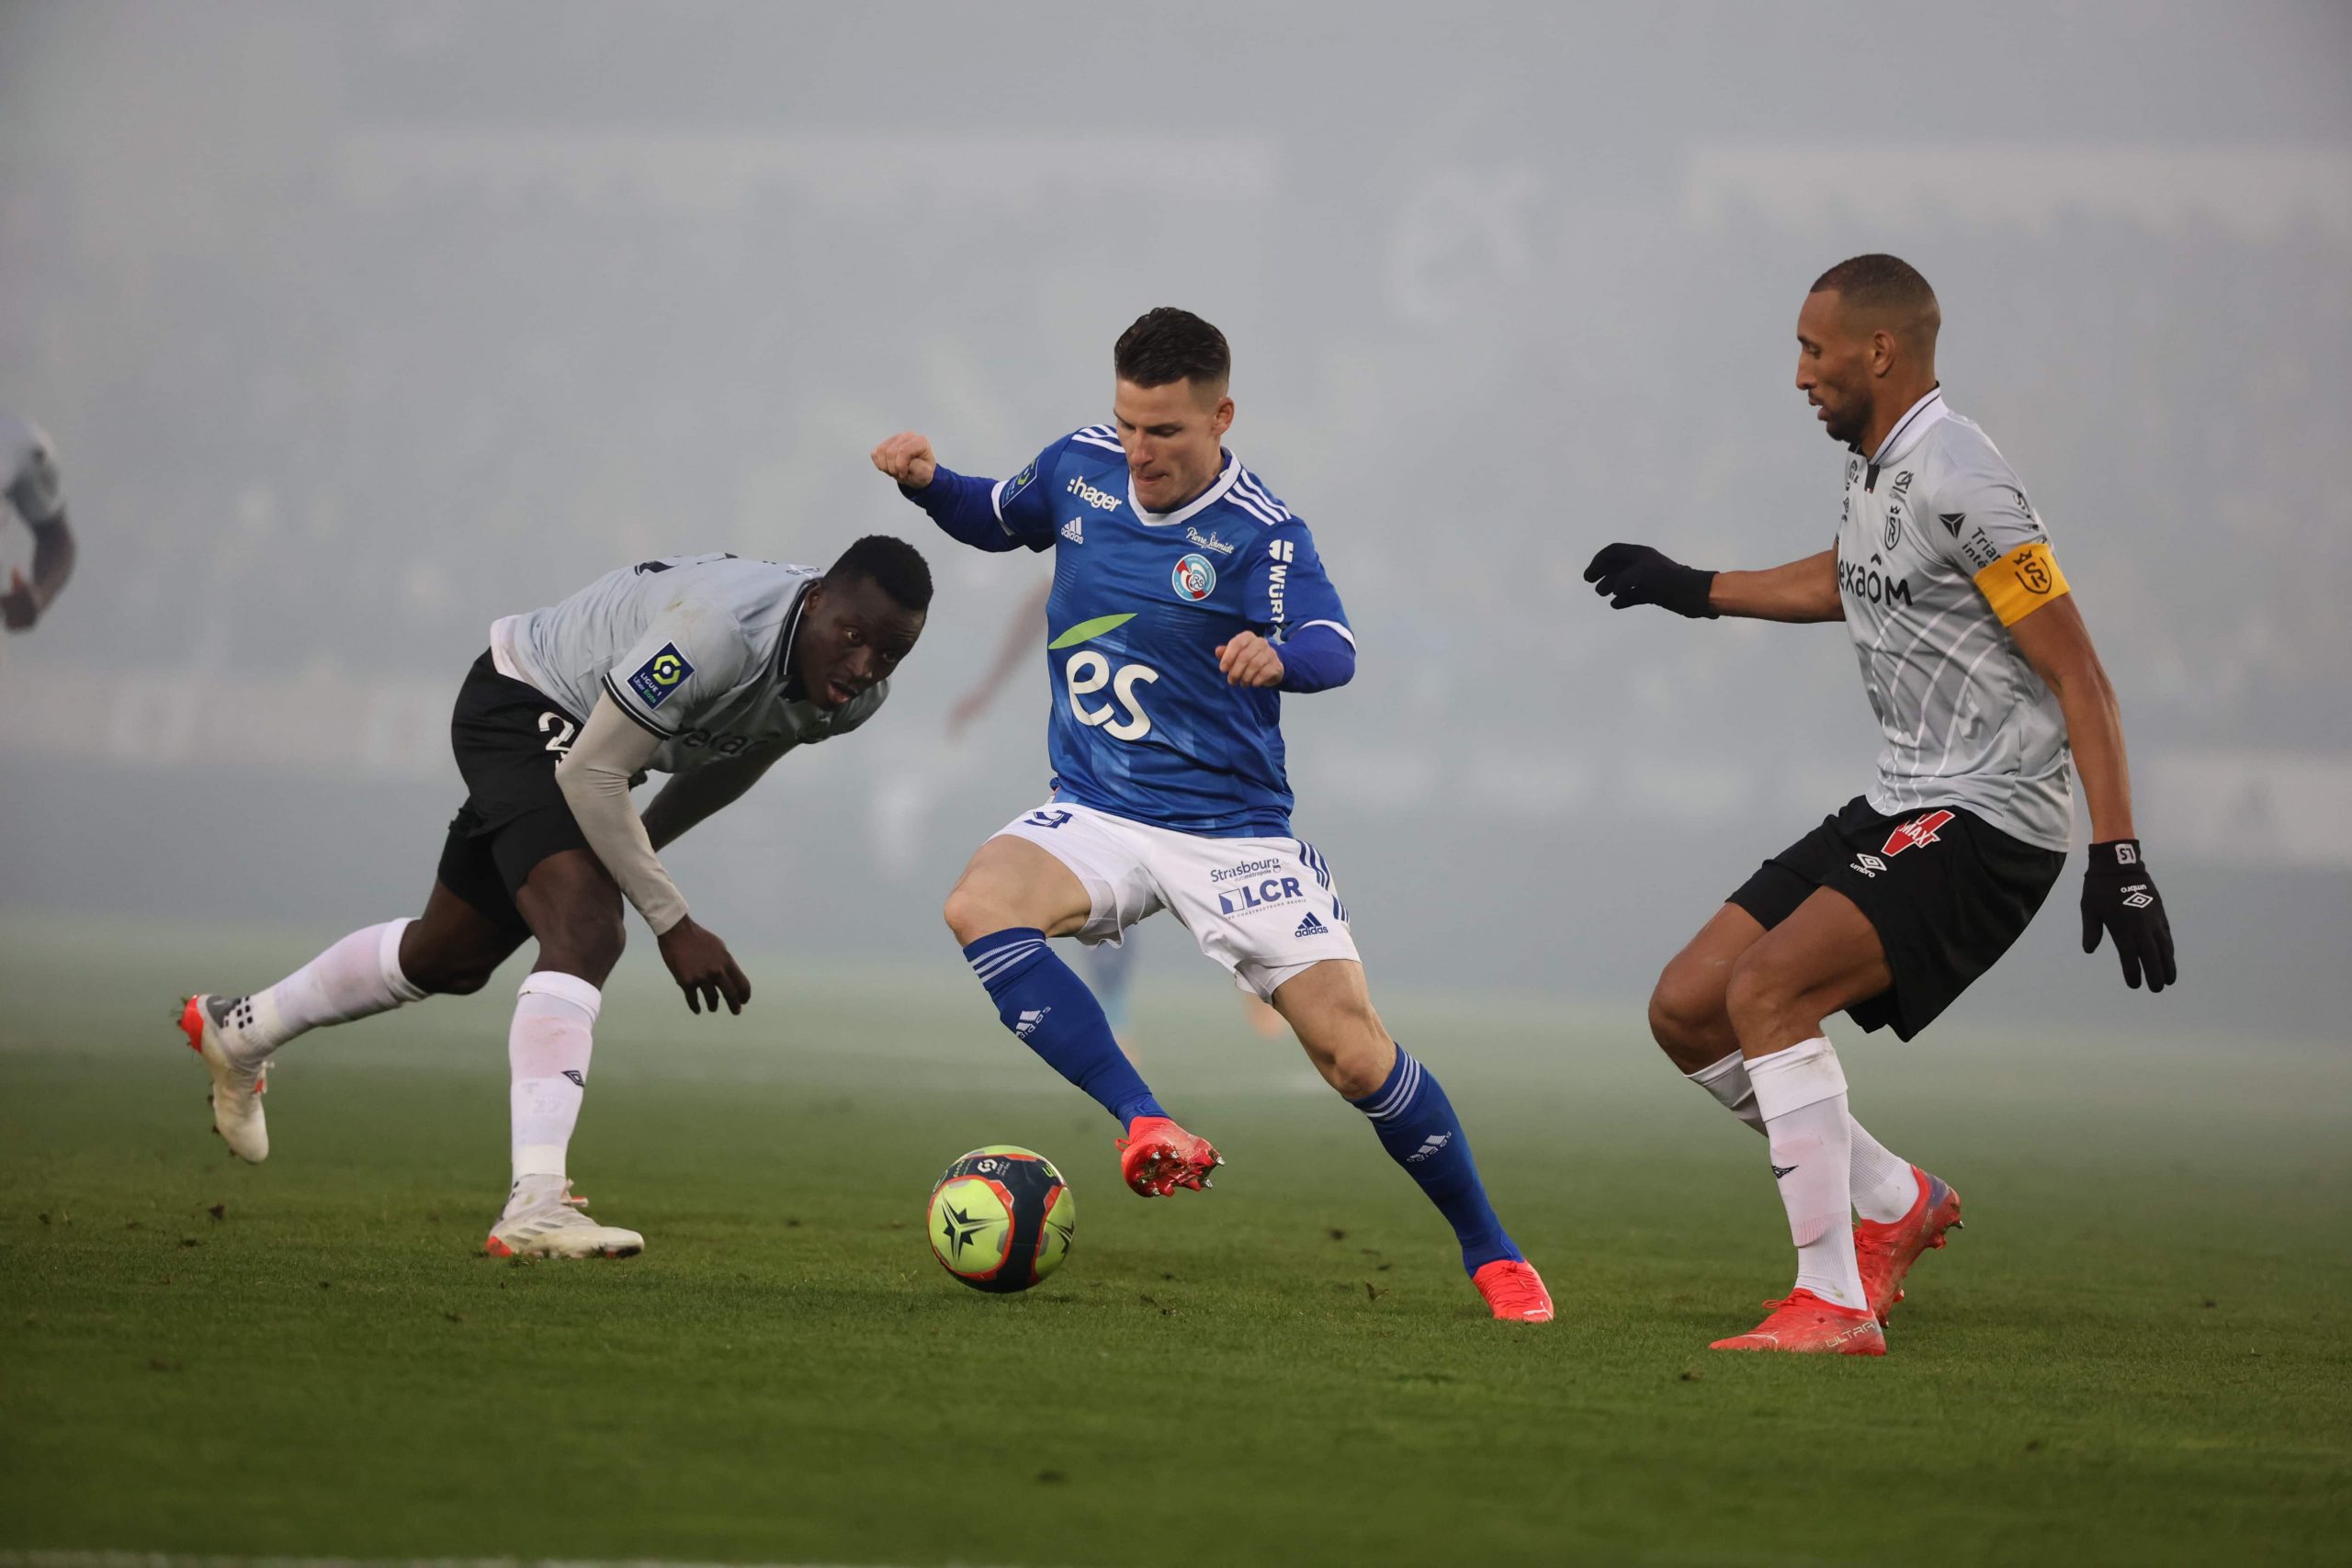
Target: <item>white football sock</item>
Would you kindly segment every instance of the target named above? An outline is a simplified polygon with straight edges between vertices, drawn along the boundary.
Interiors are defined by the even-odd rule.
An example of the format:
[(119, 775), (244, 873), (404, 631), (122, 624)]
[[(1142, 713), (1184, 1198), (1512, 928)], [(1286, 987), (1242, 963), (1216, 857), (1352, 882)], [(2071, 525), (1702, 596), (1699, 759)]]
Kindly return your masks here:
[(1757, 1109), (1755, 1093), (1741, 1054), (1737, 1050), (1696, 1073), (1685, 1075), (1720, 1102), (1741, 1122), (1762, 1134), (1765, 1130), (1762, 1113)]
[(1828, 1303), (1865, 1310), (1868, 1301), (1860, 1279), (1850, 1224), (1850, 1169), (1852, 1130), (1847, 1109), (1847, 1087), (1837, 1055), (1826, 1037), (1817, 1037), (1747, 1063), (1758, 1106), (1764, 1116), (1771, 1164), (1798, 1252), (1797, 1285)]
[[(1851, 1147), (1849, 1180), (1856, 1211), (1866, 1220), (1887, 1224), (1902, 1218), (1918, 1199), (1917, 1182), (1910, 1164), (1891, 1153), (1849, 1115)], [(1739, 1121), (1762, 1134), (1766, 1130), (1744, 1057), (1735, 1052), (1697, 1073), (1686, 1075), (1732, 1112)]]
[(593, 1047), (593, 1028), (601, 1006), (600, 989), (583, 979), (560, 972), (539, 971), (526, 976), (521, 987), (510, 1032), (512, 1168), (517, 1184), (528, 1178), (564, 1178), (567, 1148), (584, 1097), (584, 1082)]
[(1887, 1224), (1903, 1218), (1919, 1199), (1919, 1185), (1911, 1164), (1890, 1152), (1849, 1116), (1852, 1152), (1849, 1166), (1852, 1200), (1857, 1213), (1866, 1221)]
[(231, 1021), (224, 1032), (224, 1049), (243, 1065), (249, 1067), (297, 1036), (317, 1027), (356, 1021), (424, 998), (426, 993), (408, 981), (399, 964), (401, 935), (413, 921), (402, 918), (350, 933), (275, 986), (243, 998), (231, 1012)]

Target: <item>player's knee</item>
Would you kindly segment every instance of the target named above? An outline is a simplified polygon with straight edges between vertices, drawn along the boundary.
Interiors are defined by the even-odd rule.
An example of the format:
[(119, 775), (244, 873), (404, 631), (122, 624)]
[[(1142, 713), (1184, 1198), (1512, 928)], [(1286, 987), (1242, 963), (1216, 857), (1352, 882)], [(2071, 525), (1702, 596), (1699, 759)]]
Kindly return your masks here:
[(1721, 966), (1699, 966), (1679, 956), (1662, 971), (1648, 1001), (1648, 1021), (1653, 1038), (1663, 1050), (1679, 1060), (1690, 1053), (1707, 1049), (1720, 1033), (1724, 1023), (1725, 992)]
[(966, 945), (995, 932), (1018, 924), (1002, 899), (994, 897), (985, 885), (977, 885), (968, 877), (951, 890), (943, 908), (943, 917), (958, 942)]
[(561, 911), (539, 932), (540, 967), (578, 975), (598, 985), (616, 966), (626, 946), (626, 927), (617, 910), (576, 907)]

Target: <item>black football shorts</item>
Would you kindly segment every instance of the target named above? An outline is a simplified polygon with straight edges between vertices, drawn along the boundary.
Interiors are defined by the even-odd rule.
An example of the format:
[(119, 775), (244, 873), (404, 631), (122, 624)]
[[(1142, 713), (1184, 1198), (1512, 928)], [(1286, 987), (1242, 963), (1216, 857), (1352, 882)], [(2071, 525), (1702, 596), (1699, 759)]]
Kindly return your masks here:
[(1778, 855), (1770, 858), (1729, 899), (1770, 930), (1788, 918), (1817, 887), (1832, 887), (1854, 902), (1878, 933), (1894, 982), (1889, 989), (1847, 1010), (1867, 1032), (1891, 1026), (1902, 1040), (1910, 1041), (2004, 954), (2030, 923), (2060, 875), (2066, 856), (2008, 836), (1963, 808), (1941, 807), (1884, 816), (1859, 796)]
[(450, 824), (437, 873), (438, 880), (481, 913), (519, 934), (529, 931), (514, 898), (535, 865), (560, 851), (589, 848), (555, 777), (556, 766), (578, 732), (581, 721), (532, 685), (501, 675), (486, 650), (470, 669), (459, 691), (451, 721), (452, 749), (469, 794)]

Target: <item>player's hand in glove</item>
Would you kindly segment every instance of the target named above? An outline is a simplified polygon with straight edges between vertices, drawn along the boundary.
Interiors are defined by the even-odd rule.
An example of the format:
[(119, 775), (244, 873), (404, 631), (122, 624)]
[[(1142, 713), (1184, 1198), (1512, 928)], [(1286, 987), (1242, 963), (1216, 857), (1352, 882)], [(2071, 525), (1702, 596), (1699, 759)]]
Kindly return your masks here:
[(2142, 860), (2139, 841), (2128, 840), (2091, 844), (2081, 904), (2084, 953), (2096, 952), (2102, 931), (2111, 934), (2128, 987), (2139, 988), (2145, 975), (2147, 987), (2153, 994), (2177, 981), (2173, 939), (2165, 908)]
[(747, 977), (733, 960), (723, 941), (687, 916), (656, 939), (664, 962), (684, 991), (690, 1011), (716, 1013), (722, 998), (731, 1013), (739, 1014), (751, 997), (751, 987)]
[(1708, 603), (1715, 572), (1680, 565), (1652, 547), (1615, 542), (1600, 550), (1583, 573), (1584, 581), (1596, 584), (1596, 592), (1611, 600), (1611, 608), (1621, 609), (1638, 604), (1656, 604), (1689, 618), (1716, 618)]

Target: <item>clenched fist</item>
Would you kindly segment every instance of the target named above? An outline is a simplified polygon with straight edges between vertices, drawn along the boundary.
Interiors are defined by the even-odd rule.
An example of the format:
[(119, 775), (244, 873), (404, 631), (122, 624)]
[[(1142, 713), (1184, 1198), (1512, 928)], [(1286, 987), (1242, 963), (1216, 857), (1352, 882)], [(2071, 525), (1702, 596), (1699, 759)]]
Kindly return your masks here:
[(926, 436), (914, 432), (904, 432), (888, 438), (872, 450), (871, 460), (877, 469), (909, 490), (919, 491), (928, 487), (934, 478), (937, 466), (931, 444)]
[(1221, 671), (1231, 684), (1248, 687), (1277, 687), (1284, 676), (1284, 665), (1274, 647), (1257, 632), (1244, 630), (1216, 650)]

